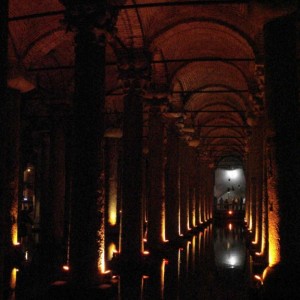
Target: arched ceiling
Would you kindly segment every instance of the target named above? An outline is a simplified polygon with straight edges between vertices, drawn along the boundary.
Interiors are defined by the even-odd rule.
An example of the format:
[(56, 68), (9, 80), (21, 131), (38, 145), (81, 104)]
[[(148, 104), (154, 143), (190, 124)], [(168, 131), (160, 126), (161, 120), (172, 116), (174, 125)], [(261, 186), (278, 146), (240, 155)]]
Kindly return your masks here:
[[(262, 63), (263, 59), (262, 28), (267, 21), (277, 16), (286, 14), (294, 10), (293, 6), (271, 6), (260, 4), (261, 1), (238, 1), (234, 4), (220, 4), (221, 1), (155, 0), (108, 0), (107, 2), (119, 9), (115, 32), (109, 35), (106, 50), (106, 97), (105, 108), (109, 113), (116, 112), (105, 119), (109, 127), (121, 123), (120, 118), (123, 107), (122, 85), (119, 79), (118, 66), (123, 52), (133, 48), (141, 50), (140, 53), (150, 53), (152, 74), (151, 91), (157, 94), (168, 95), (170, 110), (182, 114), (184, 128), (189, 131), (190, 139), (199, 140), (199, 153), (205, 153), (216, 162), (228, 157), (242, 160), (245, 149), (245, 133), (248, 129), (247, 116), (255, 114), (256, 109), (253, 97), (259, 88), (255, 71), (257, 63)], [(74, 32), (66, 30), (64, 22), (64, 6), (57, 0), (47, 0), (29, 1), (9, 0), (9, 85), (25, 93), (35, 88), (44, 91), (48, 98), (49, 106), (55, 98), (55, 104), (71, 99), (74, 88)]]

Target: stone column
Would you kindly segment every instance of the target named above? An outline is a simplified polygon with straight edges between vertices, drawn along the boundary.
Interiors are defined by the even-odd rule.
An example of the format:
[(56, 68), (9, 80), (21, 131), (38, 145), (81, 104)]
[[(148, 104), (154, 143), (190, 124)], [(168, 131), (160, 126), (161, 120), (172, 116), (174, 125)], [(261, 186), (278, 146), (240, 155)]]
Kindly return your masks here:
[(300, 287), (298, 282), (300, 266), (300, 259), (299, 254), (300, 242), (299, 238), (300, 234), (300, 208), (299, 204), (300, 194), (299, 184), (300, 180), (300, 155), (299, 108), (298, 87), (299, 83), (297, 74), (299, 74), (297, 57), (299, 25), (298, 22), (299, 18), (296, 12), (295, 15), (285, 16), (274, 20), (266, 24), (264, 31), (266, 59), (265, 60), (266, 84), (266, 98), (269, 112), (269, 116), (274, 125), (275, 135), (274, 139), (275, 147), (275, 158), (278, 170), (278, 180), (277, 185), (278, 191), (280, 218), (279, 224), (280, 240), (280, 252), (281, 260), (273, 275), (273, 280), (278, 280), (277, 284), (274, 283), (274, 288), (270, 287), (270, 293), (282, 298), (292, 298), (300, 292)]
[(253, 246), (254, 244), (256, 250), (260, 249), (262, 240), (262, 223), (263, 201), (263, 143), (263, 136), (264, 132), (262, 119), (258, 119), (258, 127), (253, 129), (253, 149), (252, 149), (254, 157), (253, 158), (253, 171), (255, 179), (256, 193), (254, 196), (256, 203), (256, 211), (255, 224), (253, 224), (255, 227), (254, 237), (254, 241)]
[(164, 219), (165, 205), (163, 194), (164, 166), (164, 125), (161, 114), (161, 107), (153, 105), (150, 107), (149, 124), (149, 131), (148, 135), (149, 145), (149, 180), (150, 190), (148, 206), (148, 242), (150, 249), (156, 249), (165, 239), (165, 217)]
[[(104, 30), (111, 28), (114, 23), (107, 1), (76, 1), (60, 0), (66, 6), (65, 21), (69, 29), (75, 31), (75, 92), (73, 104), (73, 145), (71, 215), (70, 244), (70, 279), (71, 283), (80, 287), (87, 287), (100, 281), (99, 274), (105, 270), (104, 235), (104, 208), (105, 204), (104, 189), (102, 144), (103, 140), (103, 111), (105, 96), (105, 53), (106, 39)], [(95, 28), (102, 29), (96, 32)]]
[(189, 180), (189, 206), (188, 204), (189, 210), (189, 227), (192, 228), (196, 227), (198, 225), (197, 221), (196, 210), (196, 170), (197, 166), (196, 151), (194, 147), (188, 146), (188, 160)]
[[(18, 91), (11, 90), (6, 93), (6, 99), (1, 98), (5, 105), (1, 107), (5, 113), (3, 117), (3, 121), (1, 129), (5, 134), (1, 147), (4, 147), (4, 151), (3, 155), (5, 159), (4, 170), (4, 177), (0, 179), (2, 188), (1, 193), (1, 205), (3, 216), (1, 227), (1, 236), (3, 244), (1, 244), (1, 251), (4, 251), (4, 264), (2, 277), (4, 274), (3, 285), (7, 291), (10, 287), (11, 270), (16, 267), (14, 263), (17, 257), (14, 256), (15, 252), (14, 248), (18, 243), (17, 220), (18, 216), (19, 192), (20, 158), (20, 95)], [(0, 291), (2, 294), (2, 288), (1, 286)]]
[(180, 228), (180, 235), (184, 235), (188, 232), (189, 228), (189, 172), (188, 166), (189, 162), (188, 151), (186, 143), (185, 137), (180, 137), (179, 144), (179, 175), (180, 181), (179, 188), (179, 192), (180, 198), (179, 196)]
[(268, 209), (267, 213), (268, 225), (268, 262), (271, 267), (279, 263), (281, 259), (280, 258), (280, 219), (279, 204), (277, 184), (278, 180), (278, 176), (277, 163), (275, 157), (275, 151), (274, 136), (268, 136), (267, 143), (266, 151), (267, 181), (267, 185)]
[[(6, 222), (5, 220), (7, 212), (4, 205), (5, 201), (4, 193), (6, 188), (5, 179), (6, 172), (5, 167), (6, 160), (5, 156), (6, 146), (5, 139), (6, 133), (3, 129), (5, 126), (5, 107), (7, 100), (7, 79), (8, 57), (7, 53), (8, 49), (8, 0), (3, 0), (5, 1), (1, 1), (0, 8), (0, 38), (1, 42), (0, 53), (0, 66), (1, 64), (0, 73), (0, 128), (2, 128), (0, 131), (0, 139), (2, 143), (0, 147), (0, 228), (1, 232), (4, 232), (6, 226)], [(0, 234), (0, 300), (2, 300), (4, 296), (3, 294), (4, 290), (4, 269), (5, 243), (4, 234)]]
[[(195, 212), (196, 226), (199, 226), (201, 223), (200, 215), (200, 211), (201, 207), (200, 208), (201, 201), (201, 197), (199, 180), (200, 176), (200, 166), (198, 154), (196, 153), (196, 160), (195, 165), (196, 169), (195, 176)], [(195, 152), (198, 150), (195, 148), (194, 152), (195, 150)]]
[[(245, 155), (246, 159), (245, 160), (245, 173), (246, 187), (245, 196), (246, 200), (245, 205), (245, 218), (247, 223), (247, 227), (249, 231), (251, 228), (251, 205), (250, 188), (251, 184), (250, 177), (251, 179), (250, 168), (250, 160), (249, 151), (249, 147), (247, 144), (245, 151), (246, 152)], [(249, 143), (249, 140), (246, 141)]]
[(6, 108), (6, 120), (5, 122), (7, 126), (1, 129), (6, 133), (6, 165), (6, 179), (7, 189), (5, 194), (7, 215), (6, 226), (6, 230), (8, 235), (6, 242), (9, 247), (18, 243), (17, 223), (19, 196), (20, 156), (20, 103), (20, 93), (15, 90), (10, 90), (8, 94), (8, 100)]
[(177, 238), (179, 234), (179, 170), (179, 139), (177, 129), (175, 125), (175, 120), (170, 120), (170, 124), (168, 124), (167, 133), (167, 146), (166, 153), (167, 157), (166, 170), (166, 238), (169, 240), (173, 240)]
[(205, 199), (205, 178), (204, 180), (205, 174), (205, 170), (204, 163), (205, 165), (205, 160), (202, 156), (200, 157), (199, 158), (199, 177), (198, 182), (200, 193), (200, 220), (201, 224), (205, 223), (206, 221), (206, 217), (205, 212), (206, 208)]
[(124, 101), (123, 140), (123, 160), (122, 183), (123, 183), (122, 216), (121, 257), (124, 263), (136, 264), (140, 261), (143, 250), (143, 221), (142, 182), (143, 176), (142, 171), (143, 129), (143, 102), (142, 95), (149, 77), (149, 58), (147, 53), (142, 49), (130, 49), (125, 53), (119, 53), (119, 67), (120, 75), (123, 81), (125, 94)]

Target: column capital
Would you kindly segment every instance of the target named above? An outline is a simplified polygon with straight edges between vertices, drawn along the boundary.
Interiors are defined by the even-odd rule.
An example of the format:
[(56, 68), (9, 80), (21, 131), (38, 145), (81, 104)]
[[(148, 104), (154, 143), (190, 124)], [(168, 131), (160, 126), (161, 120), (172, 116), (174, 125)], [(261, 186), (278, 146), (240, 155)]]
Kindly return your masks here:
[(264, 64), (258, 64), (258, 62), (255, 66), (254, 76), (255, 82), (255, 87), (250, 95), (254, 110), (255, 114), (258, 115), (262, 115), (265, 105), (265, 68)]
[(77, 30), (98, 28), (109, 32), (114, 31), (114, 26), (116, 22), (118, 11), (117, 7), (110, 4), (108, 0), (96, 1), (98, 0), (59, 0), (66, 8), (63, 21), (66, 25), (68, 30), (72, 31)]
[(142, 93), (143, 90), (147, 89), (151, 79), (151, 56), (149, 52), (143, 48), (131, 48), (127, 49), (118, 49), (117, 52), (118, 64), (119, 78), (122, 82), (125, 93), (129, 93), (133, 91)]

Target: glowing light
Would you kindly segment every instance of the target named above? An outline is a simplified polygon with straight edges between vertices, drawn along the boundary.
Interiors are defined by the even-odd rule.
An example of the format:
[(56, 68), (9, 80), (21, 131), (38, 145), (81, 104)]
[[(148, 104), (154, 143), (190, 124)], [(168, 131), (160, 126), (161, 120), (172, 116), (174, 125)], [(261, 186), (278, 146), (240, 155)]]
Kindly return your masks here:
[[(99, 239), (98, 244), (99, 248), (98, 249), (98, 269), (100, 273), (104, 273), (105, 271), (105, 235), (104, 220), (101, 224), (99, 229), (98, 232)], [(101, 211), (103, 216), (104, 216), (104, 206), (99, 210)]]
[(161, 238), (163, 242), (166, 242), (166, 224), (165, 217), (166, 219), (165, 212), (165, 202), (163, 201), (162, 205), (161, 222)]
[(146, 250), (142, 253), (145, 255), (149, 255), (150, 253), (150, 252)]
[(116, 246), (116, 244), (114, 243), (110, 243), (107, 250), (108, 252), (108, 260), (111, 260), (115, 255), (117, 251)]
[(27, 168), (27, 172), (31, 172), (31, 169), (29, 168)]
[(149, 279), (149, 276), (147, 275), (143, 275), (143, 277), (141, 278), (145, 279)]
[(259, 281), (262, 286), (263, 284), (263, 280), (259, 275), (255, 275), (254, 278), (258, 281)]
[(233, 224), (229, 223), (228, 227), (231, 232), (232, 229), (232, 225)]
[(108, 223), (113, 226), (115, 226), (117, 223), (117, 195), (116, 191), (112, 191), (114, 192), (111, 192), (109, 201), (108, 206)]
[(69, 271), (70, 269), (68, 265), (65, 265), (61, 268), (65, 271)]
[(18, 270), (19, 271), (17, 268), (13, 268), (11, 272), (10, 285), (10, 287), (13, 291), (16, 287), (17, 275)]
[(228, 169), (227, 174), (229, 178), (230, 179), (236, 179), (239, 175), (239, 169), (235, 169), (233, 170), (229, 170)]
[(232, 266), (236, 265), (237, 261), (236, 257), (234, 256), (230, 256), (228, 260), (228, 263)]
[(232, 215), (233, 213), (232, 209), (231, 211), (230, 209), (228, 212), (229, 215)]
[(164, 293), (165, 281), (165, 268), (166, 262), (167, 261), (163, 260), (161, 266), (161, 279), (160, 277), (161, 281), (161, 299), (165, 298), (164, 297)]
[(28, 261), (28, 253), (29, 255), (28, 251), (25, 251), (25, 260)]
[(145, 238), (142, 240), (145, 242), (147, 242), (147, 239)]

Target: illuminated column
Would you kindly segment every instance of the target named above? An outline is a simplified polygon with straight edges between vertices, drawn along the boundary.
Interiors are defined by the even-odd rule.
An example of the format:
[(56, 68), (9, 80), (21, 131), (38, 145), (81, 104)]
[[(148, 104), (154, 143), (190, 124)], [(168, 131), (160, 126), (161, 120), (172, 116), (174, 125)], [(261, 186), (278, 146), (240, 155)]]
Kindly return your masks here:
[(114, 129), (112, 130), (107, 130), (105, 133), (105, 170), (106, 178), (105, 176), (106, 188), (106, 195), (105, 215), (107, 230), (109, 231), (109, 227), (113, 228), (117, 225), (118, 221), (118, 216), (119, 212), (118, 208), (120, 208), (119, 200), (119, 181), (118, 183), (119, 175), (120, 149), (120, 140), (122, 133), (120, 129)]
[(204, 181), (205, 174), (204, 165), (205, 161), (203, 157), (200, 157), (199, 160), (199, 177), (198, 182), (200, 194), (200, 222), (202, 223), (206, 222), (205, 211), (206, 208), (205, 203), (205, 179)]
[(75, 92), (73, 104), (73, 147), (72, 180), (71, 212), (70, 247), (70, 280), (72, 284), (83, 287), (89, 286), (94, 283), (99, 282), (99, 274), (105, 270), (104, 261), (104, 224), (103, 159), (102, 147), (103, 139), (103, 113), (105, 88), (105, 51), (106, 39), (104, 30), (113, 26), (111, 12), (106, 1), (78, 1), (60, 0), (66, 6), (65, 15), (65, 22), (68, 28), (75, 31)]
[(199, 169), (200, 171), (199, 159), (197, 151), (197, 148), (194, 149), (196, 158), (195, 165), (196, 170), (195, 171), (195, 179), (194, 177), (195, 184), (195, 216), (196, 224), (194, 225), (198, 226), (201, 224), (200, 215), (200, 193), (199, 180), (200, 174)]
[(6, 156), (6, 179), (7, 187), (5, 200), (6, 202), (6, 209), (7, 209), (10, 222), (6, 224), (7, 234), (8, 232), (7, 241), (8, 245), (16, 245), (18, 241), (17, 224), (19, 189), (20, 155), (19, 151), (20, 149), (20, 94), (18, 91), (10, 90), (8, 93), (8, 98), (6, 110), (6, 129), (3, 128), (6, 134), (6, 143), (7, 148)]
[(162, 112), (162, 107), (155, 105), (155, 99), (153, 99), (153, 104), (150, 108), (149, 121), (149, 131), (148, 135), (149, 145), (149, 183), (150, 191), (148, 205), (148, 242), (150, 249), (156, 249), (165, 239), (165, 206), (163, 194), (164, 166), (164, 125), (161, 114)]
[(189, 180), (189, 228), (193, 228), (198, 225), (196, 218), (196, 172), (197, 164), (196, 153), (195, 148), (194, 148), (190, 146), (190, 142), (188, 142), (188, 154), (189, 160), (188, 158)]
[[(0, 230), (3, 231), (7, 227), (6, 223), (6, 219), (7, 211), (5, 208), (5, 203), (4, 198), (6, 187), (6, 183), (5, 179), (6, 173), (5, 167), (6, 161), (5, 153), (6, 155), (6, 145), (5, 141), (6, 133), (3, 129), (5, 126), (5, 118), (6, 112), (5, 107), (8, 101), (7, 94), (7, 79), (8, 57), (7, 53), (8, 45), (8, 0), (5, 0), (0, 2), (0, 38), (1, 42), (0, 53), (0, 100), (1, 98), (0, 105), (0, 140), (2, 144), (0, 148)], [(4, 282), (4, 266), (5, 248), (6, 242), (4, 236), (4, 234), (0, 234), (0, 299), (3, 300)]]
[(143, 104), (142, 95), (143, 91), (146, 87), (150, 74), (149, 55), (142, 49), (128, 49), (128, 51), (118, 53), (119, 57), (119, 70), (124, 86), (124, 107), (123, 130), (123, 153), (122, 188), (122, 218), (121, 222), (122, 226), (121, 247), (121, 257), (124, 262), (139, 263), (143, 250), (143, 211), (142, 190), (143, 176), (142, 171), (143, 159), (142, 155), (143, 145)]
[(213, 201), (214, 191), (213, 193), (214, 187), (214, 163), (210, 162), (208, 165), (208, 189), (209, 187), (208, 194), (208, 198), (209, 208), (208, 215), (208, 219), (211, 220), (213, 216)]
[(299, 294), (300, 288), (298, 281), (299, 277), (300, 261), (299, 253), (300, 219), (300, 208), (299, 204), (300, 194), (299, 184), (300, 180), (300, 155), (299, 108), (298, 85), (298, 65), (297, 56), (299, 27), (297, 14), (278, 18), (266, 24), (264, 31), (266, 57), (265, 61), (266, 81), (266, 98), (269, 111), (269, 116), (274, 125), (275, 135), (274, 139), (275, 151), (275, 157), (278, 173), (278, 180), (277, 184), (280, 216), (279, 228), (280, 236), (280, 253), (281, 261), (277, 270), (276, 274), (279, 279), (274, 292), (288, 299), (293, 297), (292, 295)]
[(263, 147), (263, 138), (264, 132), (262, 119), (260, 117), (257, 124), (259, 126), (253, 128), (253, 146), (252, 151), (254, 156), (253, 159), (253, 166), (254, 170), (253, 171), (255, 175), (255, 190), (256, 194), (254, 195), (256, 204), (255, 230), (254, 243), (256, 250), (260, 249), (261, 245), (262, 231), (262, 219), (263, 197), (263, 152), (264, 154)]
[[(245, 196), (246, 200), (245, 205), (245, 217), (247, 224), (248, 231), (249, 230), (251, 230), (251, 204), (250, 189), (251, 183), (250, 179), (251, 177), (250, 172), (250, 168), (249, 149), (249, 145), (247, 145), (245, 150), (246, 154), (245, 152), (246, 159), (245, 160), (245, 173), (246, 187)], [(247, 139), (247, 144), (249, 143), (249, 139)]]
[(275, 158), (275, 150), (274, 137), (269, 136), (267, 143), (266, 156), (267, 174), (267, 185), (268, 207), (267, 215), (268, 221), (268, 262), (271, 267), (279, 263), (280, 261), (280, 234), (279, 227), (280, 223), (279, 206), (278, 192), (277, 188), (278, 176), (277, 164)]
[(167, 156), (166, 171), (166, 238), (169, 240), (173, 240), (177, 238), (179, 234), (180, 229), (179, 216), (180, 211), (179, 210), (179, 196), (179, 175), (179, 139), (177, 129), (175, 125), (175, 120), (170, 119), (167, 129), (167, 147), (166, 151)]
[(189, 227), (189, 171), (188, 167), (189, 163), (188, 151), (184, 135), (183, 137), (180, 137), (179, 144), (179, 155), (180, 169), (179, 167), (180, 173), (179, 177), (180, 179), (180, 201), (179, 207), (180, 213), (180, 233), (181, 235), (185, 235), (190, 228)]

